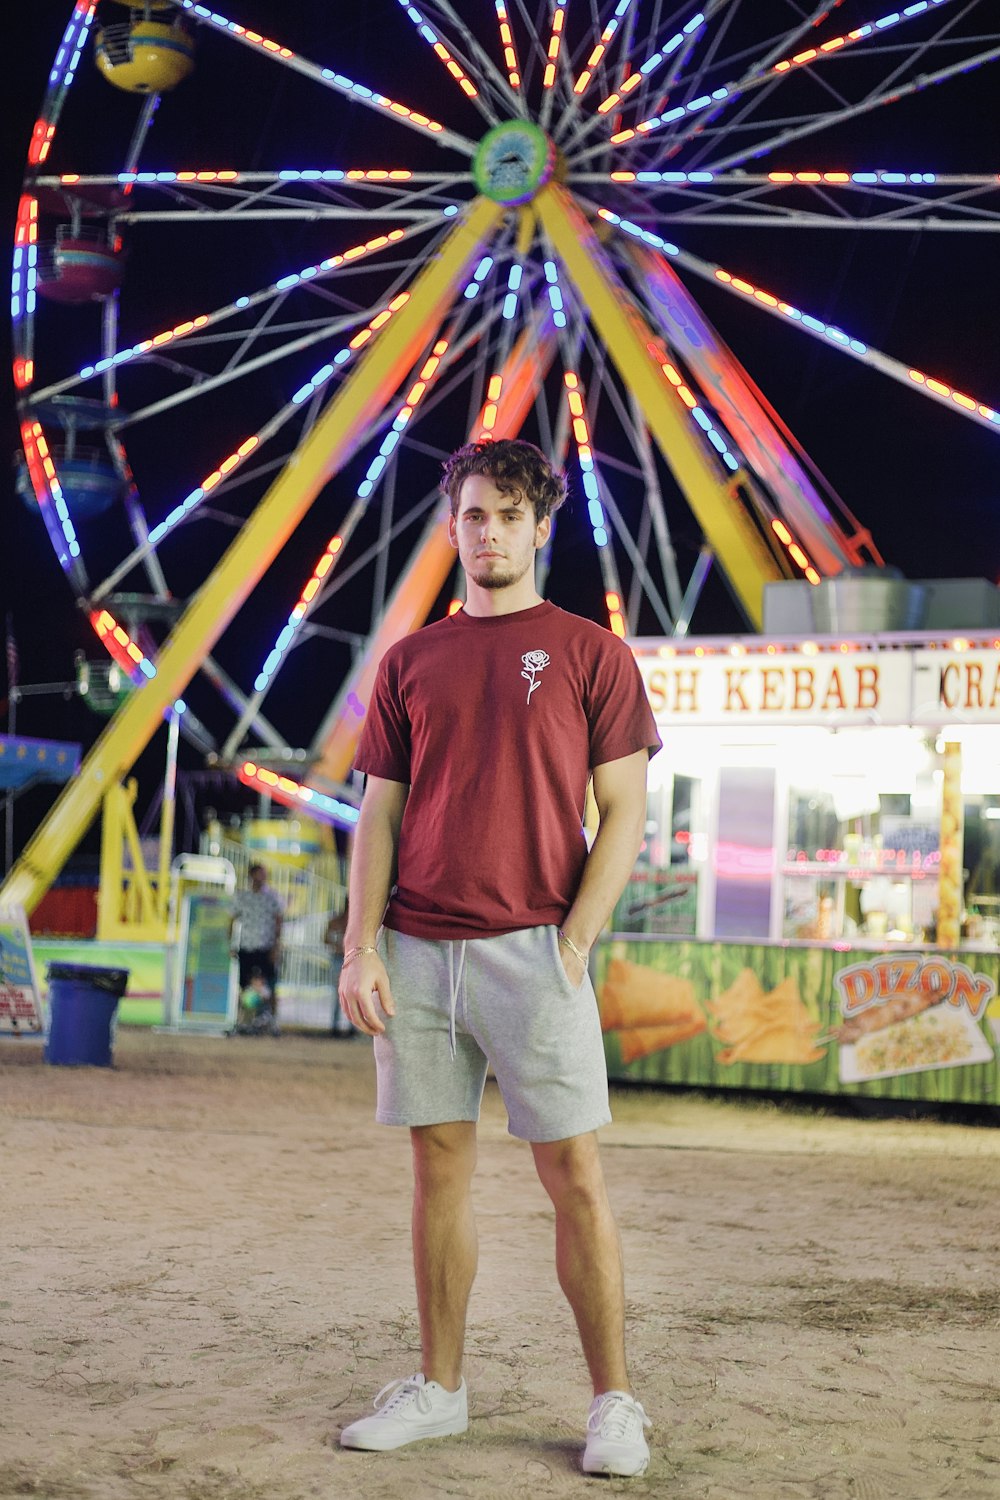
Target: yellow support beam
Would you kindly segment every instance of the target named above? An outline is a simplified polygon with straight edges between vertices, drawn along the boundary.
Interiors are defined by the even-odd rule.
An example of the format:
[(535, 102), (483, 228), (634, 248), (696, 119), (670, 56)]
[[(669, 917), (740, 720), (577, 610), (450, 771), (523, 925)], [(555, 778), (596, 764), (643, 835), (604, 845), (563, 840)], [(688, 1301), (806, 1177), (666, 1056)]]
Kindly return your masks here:
[(420, 354), (451, 302), (464, 274), (503, 213), (501, 205), (477, 197), (414, 282), (409, 299), (377, 337), (265, 495), (255, 511), (189, 605), (159, 655), (156, 676), (134, 693), (117, 711), (24, 850), (0, 892), (0, 900), (33, 910), (94, 818), (108, 788), (119, 781), (156, 732), (168, 707), (175, 701), (349, 451), (355, 433), (376, 417)]
[[(328, 792), (334, 790), (348, 777), (380, 660), (390, 646), (422, 625), (456, 561), (456, 553), (447, 537), (446, 520), (449, 508), (446, 500), (435, 512), (418, 547), (393, 590), (383, 614), (360, 660), (352, 667), (315, 739), (321, 753), (306, 779), (307, 784)], [(554, 355), (556, 343), (554, 328), (547, 310), (541, 317), (537, 316), (520, 335), (504, 365), (496, 420), (493, 430), (496, 436), (512, 437), (517, 435), (544, 381)], [(483, 410), (470, 429), (469, 440), (474, 442), (482, 428)], [(364, 705), (360, 715), (356, 705)]]
[[(137, 782), (131, 777), (124, 785), (116, 784), (109, 788), (103, 799), (102, 830), (97, 935), (98, 941), (164, 941), (166, 937), (166, 915), (159, 912), (162, 887), (153, 883), (147, 870), (133, 811), (137, 793)], [(127, 849), (131, 868), (126, 869), (124, 855)]]
[(590, 225), (565, 189), (551, 181), (536, 196), (533, 203), (543, 226), (577, 290), (625, 385), (634, 393), (649, 428), (750, 620), (758, 630), (763, 624), (763, 583), (780, 579), (783, 574), (750, 517), (730, 493), (731, 480), (720, 478), (691, 426), (686, 413), (646, 345), (657, 338), (644, 321), (604, 253)]

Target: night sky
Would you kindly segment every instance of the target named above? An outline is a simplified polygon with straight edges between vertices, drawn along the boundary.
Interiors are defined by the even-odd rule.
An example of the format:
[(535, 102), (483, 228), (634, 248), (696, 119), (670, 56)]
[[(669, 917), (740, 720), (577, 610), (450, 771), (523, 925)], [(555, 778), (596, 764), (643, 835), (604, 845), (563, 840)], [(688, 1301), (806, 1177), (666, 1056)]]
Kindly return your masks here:
[[(1000, 577), (999, 433), (987, 431), (705, 283), (688, 278), (685, 283), (823, 474), (871, 533), (885, 560), (909, 577)], [(678, 242), (893, 355), (996, 407), (1000, 402), (996, 233), (894, 233), (676, 229)], [(420, 165), (422, 142), (286, 72), (280, 73), (215, 36), (202, 42), (196, 74), (162, 104), (148, 153), (164, 165), (229, 165), (252, 168), (332, 164)], [(998, 62), (856, 122), (830, 143), (816, 137), (764, 166), (995, 172), (1000, 167), (995, 106)], [(474, 136), (482, 130), (467, 104), (437, 69), (393, 0), (352, 10), (315, 0), (275, 8), (256, 0), (234, 0), (225, 13), (271, 32), (307, 57), (338, 66)], [(126, 286), (140, 330), (151, 332), (233, 296), (232, 264), (240, 261), (241, 285), (255, 286), (307, 262), (324, 240), (313, 228), (268, 227), (245, 245), (222, 235), (210, 248), (196, 237), (134, 236)], [(77, 649), (95, 658), (100, 651), (53, 557), (43, 526), (14, 495), (12, 476), (4, 490), (2, 588), (18, 643), (22, 684), (69, 681)], [(244, 385), (207, 415), (194, 405), (136, 440), (133, 462), (143, 493), (172, 495), (204, 474), (227, 442), (288, 398), (288, 376), (271, 372)], [(303, 554), (288, 557), (253, 595), (240, 639), (220, 645), (220, 658), (246, 684), (287, 609), (288, 588), (349, 501), (361, 470), (355, 463), (304, 527)], [(5, 159), (5, 222), (12, 227), (29, 135), (70, 6), (36, 7), (7, 84), (14, 98)], [(128, 103), (88, 75), (90, 110), (86, 125), (68, 110), (55, 169), (117, 170)], [(346, 653), (319, 659), (304, 649), (269, 700), (268, 713), (305, 744), (346, 666)], [(594, 564), (583, 556), (570, 514), (552, 573), (554, 601), (600, 618), (600, 589)], [(78, 703), (55, 695), (24, 700), (17, 709), (18, 732), (91, 741), (104, 722)], [(694, 625), (699, 633), (743, 628), (724, 587), (715, 582)], [(430, 442), (443, 449), (462, 440), (467, 416), (465, 395), (430, 424)], [(681, 500), (667, 497), (672, 526), (681, 557), (695, 555), (700, 537)], [(72, 310), (65, 320), (69, 370), (88, 347), (82, 319)], [(338, 626), (364, 631), (363, 603), (345, 589)], [(46, 802), (42, 793), (28, 795), (18, 813), (18, 844)], [(840, 8), (844, 26), (889, 10), (874, 1)], [(139, 763), (143, 786), (155, 784), (163, 750), (154, 746)], [(3, 405), (8, 453), (18, 446), (12, 388)], [(414, 477), (423, 488), (433, 484), (437, 465), (428, 455)], [(198, 584), (198, 546), (194, 544), (184, 588)], [(783, 27), (797, 8), (775, 3)], [(125, 18), (119, 6), (103, 4), (107, 20)], [(201, 761), (189, 747), (184, 760), (194, 770)], [(74, 90), (94, 68), (88, 56)]]

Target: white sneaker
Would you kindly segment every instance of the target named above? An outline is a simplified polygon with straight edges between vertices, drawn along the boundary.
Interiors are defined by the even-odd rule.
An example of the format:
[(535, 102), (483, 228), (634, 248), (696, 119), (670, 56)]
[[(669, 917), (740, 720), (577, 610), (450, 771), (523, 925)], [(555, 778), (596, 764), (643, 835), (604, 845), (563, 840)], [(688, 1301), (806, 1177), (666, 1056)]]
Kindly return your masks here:
[(374, 1451), (388, 1451), (420, 1440), (464, 1433), (468, 1428), (467, 1389), (464, 1378), (456, 1392), (449, 1392), (437, 1382), (428, 1382), (419, 1374), (389, 1383), (374, 1398), (375, 1413), (352, 1423), (341, 1432), (340, 1443), (342, 1447)]
[(582, 1466), (584, 1473), (623, 1476), (637, 1476), (645, 1473), (651, 1455), (642, 1429), (653, 1426), (642, 1407), (630, 1394), (620, 1391), (610, 1391), (595, 1397), (588, 1414), (587, 1439)]

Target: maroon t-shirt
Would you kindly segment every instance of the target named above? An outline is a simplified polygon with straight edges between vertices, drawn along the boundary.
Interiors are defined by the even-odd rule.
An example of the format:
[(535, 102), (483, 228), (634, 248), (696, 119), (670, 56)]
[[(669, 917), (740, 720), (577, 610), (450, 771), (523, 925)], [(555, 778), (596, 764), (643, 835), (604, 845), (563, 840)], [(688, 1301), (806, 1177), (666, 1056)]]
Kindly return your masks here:
[(531, 926), (561, 923), (575, 896), (587, 851), (582, 828), (586, 788), (592, 768), (647, 748), (654, 754), (660, 742), (638, 669), (628, 647), (607, 630), (547, 603), (499, 617), (473, 617), (461, 611), (397, 642), (383, 656), (354, 764), (357, 770), (410, 785), (399, 839), (398, 878), (385, 918), (386, 926), (413, 936), (440, 939), (493, 936)]

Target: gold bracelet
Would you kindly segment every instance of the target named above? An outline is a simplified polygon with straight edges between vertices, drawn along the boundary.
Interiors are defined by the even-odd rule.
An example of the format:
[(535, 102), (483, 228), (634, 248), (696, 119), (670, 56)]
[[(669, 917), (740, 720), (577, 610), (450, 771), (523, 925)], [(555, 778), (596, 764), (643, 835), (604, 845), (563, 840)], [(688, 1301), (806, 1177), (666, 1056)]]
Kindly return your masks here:
[(562, 929), (557, 929), (557, 935), (559, 940), (567, 945), (575, 956), (586, 969), (588, 964), (589, 950), (581, 951)]
[(368, 954), (373, 954), (377, 955), (378, 951), (377, 947), (372, 945), (362, 945), (350, 949), (344, 956), (342, 962), (342, 968), (346, 967), (356, 958)]

